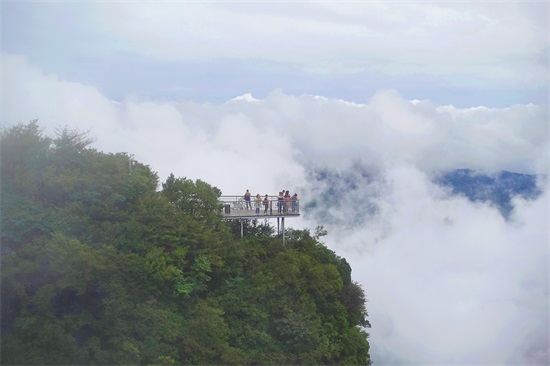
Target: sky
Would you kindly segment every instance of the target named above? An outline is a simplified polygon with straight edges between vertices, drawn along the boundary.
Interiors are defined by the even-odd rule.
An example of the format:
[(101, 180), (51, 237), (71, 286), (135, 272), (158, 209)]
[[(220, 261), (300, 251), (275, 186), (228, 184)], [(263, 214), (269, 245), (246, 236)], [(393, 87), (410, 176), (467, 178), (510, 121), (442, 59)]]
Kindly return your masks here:
[[(352, 264), (352, 278), (363, 286), (368, 300), (371, 356), (376, 365), (415, 364), (448, 365), (549, 364), (548, 251), (548, 97), (549, 7), (547, 1), (421, 2), (408, 1), (300, 2), (269, 1), (213, 2), (78, 2), (2, 1), (1, 120), (2, 128), (37, 118), (47, 135), (64, 126), (89, 132), (96, 140), (93, 147), (106, 152), (127, 152), (157, 172), (162, 183), (168, 175), (205, 180), (228, 194), (275, 194), (283, 188), (299, 194), (303, 207), (314, 200), (321, 203), (286, 224), (299, 229), (324, 225), (329, 234), (322, 241)], [(504, 170), (540, 176), (541, 195), (534, 201), (515, 197), (513, 213), (505, 220), (496, 207), (454, 195), (433, 183), (433, 176), (462, 167), (489, 174)]]

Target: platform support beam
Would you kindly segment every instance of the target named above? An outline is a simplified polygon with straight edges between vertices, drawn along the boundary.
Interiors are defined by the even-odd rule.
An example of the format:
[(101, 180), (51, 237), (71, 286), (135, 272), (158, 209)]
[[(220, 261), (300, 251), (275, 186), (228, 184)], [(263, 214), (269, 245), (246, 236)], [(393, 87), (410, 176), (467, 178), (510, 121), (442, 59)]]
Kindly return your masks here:
[(285, 218), (283, 217), (281, 218), (282, 226), (281, 224), (282, 228), (282, 234), (283, 244), (285, 244), (285, 233), (284, 224)]

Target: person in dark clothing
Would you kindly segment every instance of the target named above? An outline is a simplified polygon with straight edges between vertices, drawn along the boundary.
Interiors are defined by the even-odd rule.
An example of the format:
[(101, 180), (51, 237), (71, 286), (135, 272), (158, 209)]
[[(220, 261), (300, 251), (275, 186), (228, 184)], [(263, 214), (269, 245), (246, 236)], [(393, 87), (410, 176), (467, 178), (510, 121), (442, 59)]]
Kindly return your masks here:
[(294, 213), (298, 212), (298, 196), (296, 192), (292, 197), (291, 200), (292, 212)]
[(249, 208), (250, 210), (252, 209), (251, 202), (251, 195), (248, 189), (247, 189), (245, 194), (244, 195), (244, 199), (246, 203), (246, 207), (247, 211)]
[(264, 213), (266, 216), (268, 211), (269, 205), (269, 199), (268, 194), (266, 194), (263, 200), (264, 209)]

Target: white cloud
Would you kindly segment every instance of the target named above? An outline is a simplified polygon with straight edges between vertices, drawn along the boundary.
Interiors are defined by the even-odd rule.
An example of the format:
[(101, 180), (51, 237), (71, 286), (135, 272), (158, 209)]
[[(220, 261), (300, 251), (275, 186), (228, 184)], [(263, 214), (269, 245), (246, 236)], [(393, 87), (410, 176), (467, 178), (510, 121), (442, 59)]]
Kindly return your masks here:
[[(546, 173), (548, 165), (547, 109), (536, 105), (515, 105), (503, 108), (437, 106), (426, 100), (410, 102), (393, 90), (381, 90), (363, 105), (312, 95), (291, 96), (277, 89), (261, 100), (248, 96), (226, 103), (162, 102), (130, 98), (114, 104), (93, 87), (60, 79), (30, 66), (22, 57), (3, 54), (2, 124), (8, 125), (38, 117), (49, 130), (62, 125), (87, 130), (97, 139), (96, 147), (108, 152), (128, 151), (158, 172), (163, 181), (169, 173), (209, 182), (228, 194), (242, 194), (246, 188), (261, 194), (278, 192), (282, 187), (297, 191), (305, 204), (321, 192), (327, 182), (310, 174), (317, 168), (340, 175), (338, 184), (358, 183), (339, 198), (342, 205), (331, 212), (338, 225), (316, 221), (313, 215), (288, 223), (310, 226), (324, 223), (330, 233), (326, 243), (352, 263), (353, 277), (364, 285), (369, 302), (372, 354), (375, 363), (514, 363), (547, 361), (548, 281), (548, 193), (533, 201), (518, 200), (511, 221), (504, 220), (495, 208), (450, 196), (429, 181), (433, 171), (468, 167), (489, 171), (507, 169), (515, 171)], [(367, 203), (372, 203), (373, 212), (362, 212)]]
[(9, 125), (20, 121), (25, 122), (39, 117), (47, 127), (70, 125), (85, 131), (93, 127), (103, 131), (112, 129), (118, 123), (115, 106), (109, 101), (95, 88), (80, 83), (61, 80), (55, 75), (51, 74), (45, 75), (37, 68), (29, 65), (24, 57), (6, 54), (2, 54), (2, 122)]
[(123, 99), (129, 92), (159, 98), (225, 101), (250, 91), (263, 97), (276, 87), (295, 93), (308, 93), (363, 102), (365, 97), (382, 88), (395, 88), (410, 98), (428, 98), (434, 101), (464, 106), (481, 99), (484, 104), (501, 106), (516, 102), (546, 103), (548, 75), (548, 5), (544, 2), (405, 2), (395, 3), (373, 2), (259, 2), (93, 2), (76, 4), (43, 2), (28, 4), (9, 2), (4, 5), (5, 21), (3, 51), (26, 54), (31, 61), (65, 78), (83, 81), (97, 87), (112, 98)]
[(233, 97), (232, 101), (238, 101), (242, 100), (248, 102), (259, 102), (260, 100), (253, 97), (252, 94), (248, 93), (245, 94), (234, 98)]
[[(352, 276), (361, 279), (369, 299), (368, 308), (372, 325), (371, 335), (373, 359), (382, 363), (461, 364), (517, 364), (529, 361), (544, 365), (548, 360), (548, 316), (547, 301), (548, 279), (548, 201), (546, 195), (533, 202), (518, 201), (514, 223), (506, 222), (494, 208), (480, 204), (475, 205), (462, 198), (448, 198), (419, 171), (408, 165), (387, 170), (387, 177), (391, 190), (383, 198), (387, 203), (380, 214), (385, 220), (383, 229), (378, 221), (371, 221), (351, 234), (338, 229), (332, 238), (345, 253), (353, 268)], [(384, 229), (385, 235), (377, 241), (370, 239), (371, 233)], [(362, 245), (362, 251), (356, 251), (356, 245)]]
[(535, 12), (547, 12), (545, 4), (524, 4), (520, 2), (492, 3), (412, 3), (388, 4), (380, 2), (314, 3), (229, 3), (164, 3), (160, 6), (154, 3), (141, 2), (130, 5), (123, 3), (101, 3), (97, 5), (102, 27), (136, 52), (169, 59), (190, 60), (220, 59), (267, 60), (288, 63), (307, 71), (324, 74), (349, 73), (364, 71), (393, 75), (424, 74), (451, 76), (454, 83), (463, 85), (488, 80), (499, 85), (522, 82), (545, 86), (547, 70), (532, 59), (532, 54), (541, 52), (548, 46), (547, 25)]

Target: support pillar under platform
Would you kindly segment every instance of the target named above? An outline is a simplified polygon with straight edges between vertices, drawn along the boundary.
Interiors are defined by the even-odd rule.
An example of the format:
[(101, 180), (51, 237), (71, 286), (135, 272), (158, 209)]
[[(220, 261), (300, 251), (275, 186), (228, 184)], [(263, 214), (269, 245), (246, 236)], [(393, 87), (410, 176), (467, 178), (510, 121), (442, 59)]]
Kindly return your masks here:
[(285, 233), (284, 224), (285, 218), (283, 217), (281, 218), (282, 226), (281, 224), (282, 229), (282, 233), (283, 245), (285, 242)]

